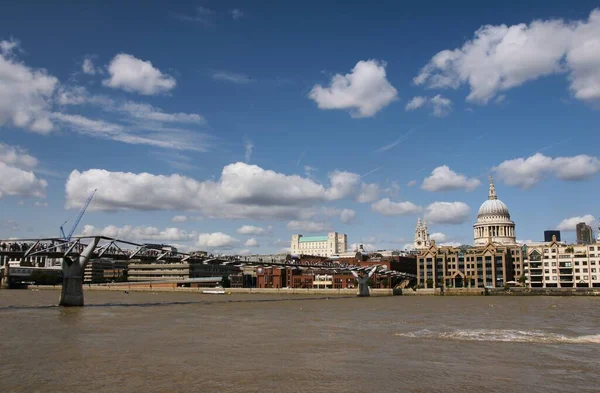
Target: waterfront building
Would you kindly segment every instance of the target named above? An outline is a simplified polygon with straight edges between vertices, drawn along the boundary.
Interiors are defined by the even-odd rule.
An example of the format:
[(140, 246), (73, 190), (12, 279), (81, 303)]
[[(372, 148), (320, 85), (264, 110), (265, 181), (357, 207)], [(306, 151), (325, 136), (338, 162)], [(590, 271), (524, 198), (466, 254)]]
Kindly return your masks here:
[(421, 251), (418, 257), (417, 269), (418, 285), (422, 288), (448, 287), (453, 288), (496, 288), (515, 282), (524, 272), (523, 265), (522, 248), (517, 245), (508, 245), (489, 242), (485, 245), (471, 247), (464, 249), (448, 246), (438, 247), (433, 239), (429, 248)]
[(92, 259), (87, 264), (84, 271), (84, 284), (93, 284), (110, 282), (121, 281), (127, 281), (127, 270), (129, 261), (124, 261), (107, 259), (101, 258), (103, 259)]
[(324, 236), (304, 236), (300, 234), (296, 234), (292, 236), (291, 245), (291, 251), (292, 255), (310, 255), (326, 257), (330, 257), (334, 255), (346, 252), (347, 248), (347, 235), (335, 232), (331, 232)]
[(548, 242), (527, 244), (525, 254), (527, 268), (529, 279), (529, 286), (534, 287), (552, 288), (559, 287), (600, 287), (600, 243), (576, 245), (569, 245), (556, 241)]
[(417, 222), (417, 225), (415, 229), (415, 236), (413, 246), (416, 250), (425, 249), (431, 245), (430, 234), (426, 223), (419, 218)]
[(593, 243), (593, 231), (591, 226), (586, 224), (585, 222), (581, 222), (576, 225), (577, 244), (589, 244)]
[(561, 241), (561, 234), (559, 230), (548, 230), (544, 231), (544, 242), (552, 242), (553, 240), (554, 239), (559, 242)]
[(490, 181), (488, 199), (480, 207), (476, 222), (473, 226), (474, 230), (474, 244), (477, 246), (483, 246), (490, 242), (498, 244), (515, 245), (516, 243), (515, 224), (511, 219), (508, 208), (497, 196), (493, 180), (490, 176)]
[(170, 262), (160, 261), (154, 262), (139, 260), (131, 260), (128, 266), (128, 282), (157, 281), (178, 281), (204, 277), (220, 277), (238, 272), (238, 270), (235, 266), (228, 264), (221, 264), (225, 260), (212, 259), (208, 260), (194, 260)]

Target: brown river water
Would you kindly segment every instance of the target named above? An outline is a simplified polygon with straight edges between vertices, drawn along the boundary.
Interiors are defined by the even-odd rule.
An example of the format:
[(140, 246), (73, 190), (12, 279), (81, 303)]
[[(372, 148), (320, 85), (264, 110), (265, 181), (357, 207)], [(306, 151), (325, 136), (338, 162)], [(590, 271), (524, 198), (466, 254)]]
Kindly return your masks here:
[(58, 308), (58, 291), (0, 290), (0, 392), (393, 392), (600, 392), (600, 297), (391, 297), (350, 298), (262, 295), (205, 295), (186, 293), (149, 293), (87, 292), (84, 308)]

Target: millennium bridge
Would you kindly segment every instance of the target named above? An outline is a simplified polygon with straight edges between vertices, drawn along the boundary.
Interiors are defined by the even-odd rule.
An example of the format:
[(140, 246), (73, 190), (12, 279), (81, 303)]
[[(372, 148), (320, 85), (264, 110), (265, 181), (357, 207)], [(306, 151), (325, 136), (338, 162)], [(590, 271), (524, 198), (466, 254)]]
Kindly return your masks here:
[(375, 273), (382, 276), (404, 279), (413, 279), (414, 275), (407, 273), (390, 270), (378, 265), (363, 267), (330, 261), (303, 263), (287, 259), (255, 259), (237, 256), (216, 257), (203, 253), (186, 253), (169, 246), (137, 243), (125, 240), (104, 236), (81, 236), (68, 239), (60, 238), (20, 239), (0, 240), (0, 269), (2, 273), (2, 288), (9, 288), (12, 279), (25, 277), (35, 271), (61, 271), (63, 277), (60, 306), (83, 306), (83, 283), (85, 267), (91, 261), (103, 258), (119, 261), (139, 260), (148, 263), (198, 263), (206, 265), (226, 265), (238, 270), (247, 265), (288, 268), (301, 270), (309, 269), (314, 270), (325, 269), (352, 273), (359, 283), (359, 295), (368, 296), (367, 280)]

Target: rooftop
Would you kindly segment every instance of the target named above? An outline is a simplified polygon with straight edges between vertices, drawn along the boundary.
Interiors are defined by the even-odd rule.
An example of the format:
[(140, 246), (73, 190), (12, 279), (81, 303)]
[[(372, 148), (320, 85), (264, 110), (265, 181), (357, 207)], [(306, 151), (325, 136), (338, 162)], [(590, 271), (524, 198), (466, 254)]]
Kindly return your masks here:
[(306, 242), (324, 242), (328, 241), (328, 236), (314, 236), (306, 237), (302, 236), (301, 238), (300, 236), (299, 242), (303, 243)]

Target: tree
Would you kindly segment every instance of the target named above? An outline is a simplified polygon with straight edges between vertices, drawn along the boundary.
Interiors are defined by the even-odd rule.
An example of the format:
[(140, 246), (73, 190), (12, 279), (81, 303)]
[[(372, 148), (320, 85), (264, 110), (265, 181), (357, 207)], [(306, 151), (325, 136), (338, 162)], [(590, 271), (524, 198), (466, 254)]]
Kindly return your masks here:
[(433, 288), (433, 279), (430, 278), (426, 280), (427, 287), (429, 288)]
[(221, 284), (223, 288), (230, 288), (231, 286), (231, 282), (228, 276), (223, 274)]
[(525, 285), (527, 278), (525, 274), (524, 273), (518, 278), (518, 282), (522, 285)]

